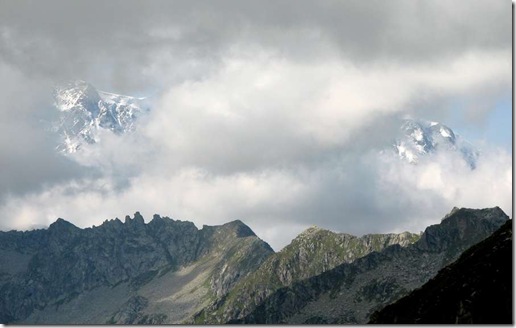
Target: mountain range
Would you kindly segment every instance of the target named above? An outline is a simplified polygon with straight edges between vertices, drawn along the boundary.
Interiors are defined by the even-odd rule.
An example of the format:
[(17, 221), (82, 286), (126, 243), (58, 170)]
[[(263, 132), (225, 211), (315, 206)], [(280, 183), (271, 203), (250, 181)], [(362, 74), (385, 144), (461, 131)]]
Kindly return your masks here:
[(233, 323), (272, 324), (284, 323), (291, 324), (335, 324), (366, 323), (373, 312), (402, 297), (412, 290), (421, 286), (436, 274), (442, 268), (454, 261), (466, 249), (482, 240), (498, 229), (509, 218), (498, 208), (479, 210), (455, 209), (437, 225), (429, 226), (417, 241), (405, 247), (393, 245), (378, 252), (373, 252), (350, 263), (344, 263), (321, 274), (294, 283), (278, 290), (269, 296), (251, 311), (228, 321)]
[(191, 222), (176, 220), (156, 215), (147, 224), (138, 212), (132, 218), (127, 216), (123, 222), (117, 219), (106, 221), (98, 227), (81, 229), (60, 218), (46, 229), (0, 232), (0, 322), (21, 324), (89, 324), (226, 323), (366, 323), (374, 312), (399, 299), (425, 284), (442, 269), (457, 259), (465, 250), (490, 236), (509, 219), (498, 207), (479, 210), (456, 208), (438, 224), (429, 227), (421, 234), (408, 233), (366, 235), (359, 237), (312, 227), (303, 232), (281, 251), (276, 253), (247, 226), (239, 220), (222, 225), (198, 228)]
[[(109, 131), (117, 135), (123, 135), (136, 129), (138, 118), (151, 110), (150, 100), (146, 98), (138, 98), (99, 91), (94, 86), (84, 81), (78, 80), (56, 87), (54, 91), (54, 104), (59, 113), (58, 119), (53, 125), (53, 131), (59, 134), (61, 141), (57, 149), (65, 153), (73, 153), (78, 151), (86, 144), (95, 144), (101, 140), (100, 132)], [(389, 148), (401, 159), (416, 165), (421, 159), (441, 151), (450, 151), (458, 153), (465, 161), (471, 169), (475, 169), (480, 152), (472, 145), (446, 125), (436, 122), (412, 119), (406, 119), (401, 122), (399, 138), (392, 138)]]
[[(440, 223), (429, 227), (423, 233), (370, 234), (359, 236), (333, 232), (314, 226), (306, 230), (279, 252), (275, 252), (246, 225), (239, 220), (216, 226), (204, 226), (199, 230), (193, 223), (155, 215), (147, 224), (138, 211), (132, 218), (110, 220), (97, 227), (81, 229), (60, 218), (46, 229), (0, 232), (0, 259), (4, 265), (0, 267), (0, 323), (31, 324), (175, 324), (179, 323), (200, 324), (246, 323), (253, 324), (339, 324), (377, 322), (419, 322), (439, 309), (439, 295), (458, 295), (457, 290), (441, 288), (440, 294), (422, 293), (432, 281), (442, 279), (443, 272), (454, 272), (455, 261), (461, 261), (459, 272), (468, 272), (469, 267), (478, 267), (465, 251), (491, 235), (510, 219), (499, 207), (485, 209), (454, 208)], [(99, 91), (86, 81), (74, 81), (55, 88), (54, 99), (59, 116), (52, 129), (62, 138), (57, 150), (70, 155), (101, 142), (105, 132), (121, 136), (137, 130), (140, 119), (152, 109), (149, 100)], [(386, 150), (399, 159), (417, 165), (443, 153), (458, 155), (474, 171), (481, 153), (445, 124), (423, 120), (407, 119), (401, 123), (398, 137), (386, 143)], [(462, 305), (459, 310), (450, 305), (462, 322), (468, 322), (469, 307)], [(483, 277), (478, 293), (495, 273), (486, 269), (474, 275)], [(434, 297), (435, 309), (420, 299)], [(470, 280), (464, 274), (455, 284)], [(415, 304), (427, 304), (415, 310), (410, 307)], [(476, 299), (468, 296), (458, 302)], [(420, 301), (402, 301), (419, 297)], [(417, 313), (417, 317), (411, 319), (409, 313)], [(499, 279), (506, 284), (507, 276)], [(448, 317), (441, 322), (454, 321)]]

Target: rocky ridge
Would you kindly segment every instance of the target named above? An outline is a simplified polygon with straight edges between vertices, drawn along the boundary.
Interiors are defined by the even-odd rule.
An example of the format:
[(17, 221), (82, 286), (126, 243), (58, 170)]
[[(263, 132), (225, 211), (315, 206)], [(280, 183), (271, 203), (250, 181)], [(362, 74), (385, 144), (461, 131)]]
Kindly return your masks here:
[[(273, 252), (269, 245), (262, 241), (246, 226), (240, 221), (235, 221), (219, 226), (205, 226), (199, 231), (193, 223), (163, 218), (157, 215), (146, 225), (141, 214), (135, 213), (134, 218), (126, 217), (124, 223), (117, 219), (105, 222), (99, 227), (81, 229), (60, 218), (46, 230), (0, 232), (0, 255), (4, 263), (16, 264), (0, 268), (0, 323), (118, 323), (122, 323), (173, 322), (185, 319), (210, 299), (227, 293), (236, 282), (255, 270)], [(103, 296), (108, 298), (102, 309), (91, 309), (87, 315), (79, 315), (74, 311), (76, 317), (70, 318), (68, 313), (60, 308), (72, 308), (89, 300), (93, 303)], [(183, 302), (186, 297), (191, 304), (172, 319), (170, 308)], [(192, 289), (200, 284), (203, 288), (197, 290), (198, 297), (193, 297), (181, 288), (189, 284)], [(124, 315), (124, 306), (137, 312), (130, 316)], [(159, 309), (163, 312), (141, 311), (147, 308)], [(104, 313), (105, 308), (113, 311)], [(118, 295), (116, 301), (111, 295)]]
[(257, 270), (234, 286), (233, 290), (221, 298), (216, 299), (213, 303), (194, 316), (194, 320), (189, 323), (196, 323), (200, 324), (211, 323), (219, 324), (232, 320), (242, 318), (249, 314), (270, 295), (282, 287), (288, 286), (295, 282), (314, 276), (331, 269), (343, 263), (349, 263), (374, 251), (379, 251), (391, 245), (398, 244), (405, 247), (419, 239), (420, 235), (407, 232), (396, 234), (371, 234), (358, 237), (343, 233), (336, 233), (313, 226), (306, 230), (297, 237), (281, 251), (268, 257)]
[(280, 252), (276, 253), (239, 220), (219, 226), (205, 226), (198, 230), (193, 223), (156, 216), (147, 224), (139, 213), (122, 221), (117, 219), (106, 221), (99, 227), (81, 229), (60, 218), (45, 230), (0, 232), (0, 258), (4, 265), (0, 269), (0, 323), (88, 324), (111, 323), (133, 324), (184, 323), (366, 323), (373, 312), (399, 299), (428, 281), (442, 268), (452, 262), (466, 249), (488, 236), (509, 218), (498, 208), (478, 210), (456, 208), (439, 223), (428, 227), (422, 235), (406, 233), (397, 234), (354, 236), (336, 233), (313, 227), (302, 233)]
[(395, 245), (386, 248), (379, 252), (373, 252), (350, 263), (345, 263), (323, 273), (279, 289), (269, 296), (251, 313), (241, 319), (228, 320), (231, 323), (274, 324), (286, 323), (291, 324), (314, 324), (329, 323), (333, 324), (354, 323), (365, 324), (372, 313), (406, 295), (412, 290), (421, 286), (434, 276), (439, 270), (453, 261), (466, 249), (487, 237), (500, 227), (509, 218), (499, 207), (489, 209), (478, 210), (468, 209), (456, 209), (439, 224), (428, 227), (418, 241), (406, 247)]

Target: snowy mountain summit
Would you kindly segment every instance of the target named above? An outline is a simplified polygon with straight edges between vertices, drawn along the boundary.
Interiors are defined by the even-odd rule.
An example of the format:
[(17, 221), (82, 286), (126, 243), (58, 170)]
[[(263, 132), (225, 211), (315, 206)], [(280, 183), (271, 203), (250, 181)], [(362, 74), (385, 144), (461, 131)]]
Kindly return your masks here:
[(93, 144), (99, 141), (99, 131), (108, 130), (118, 135), (133, 131), (135, 127), (135, 120), (142, 114), (149, 110), (146, 98), (138, 98), (110, 93), (96, 90), (92, 85), (84, 81), (78, 80), (56, 87), (54, 91), (54, 104), (60, 113), (54, 129), (62, 138), (62, 142), (57, 146), (57, 150), (67, 153), (73, 153), (79, 150), (84, 143)]
[[(102, 132), (109, 131), (117, 135), (121, 135), (135, 130), (137, 118), (150, 110), (150, 101), (146, 98), (139, 98), (100, 91), (85, 81), (77, 80), (54, 88), (54, 103), (59, 112), (58, 118), (52, 129), (61, 136), (61, 143), (56, 147), (58, 151), (69, 154), (77, 152), (86, 144), (94, 144), (99, 142)], [(402, 123), (399, 136), (391, 145), (398, 157), (415, 165), (426, 156), (444, 151), (459, 152), (471, 169), (475, 168), (479, 154), (478, 150), (448, 127), (441, 123), (423, 120), (405, 119)]]
[(479, 155), (479, 151), (472, 145), (451, 129), (443, 124), (436, 122), (421, 120), (405, 119), (400, 129), (401, 135), (395, 142), (393, 146), (396, 153), (403, 159), (411, 163), (415, 164), (424, 156), (435, 153), (442, 150), (455, 152), (459, 152), (471, 169), (475, 169)]

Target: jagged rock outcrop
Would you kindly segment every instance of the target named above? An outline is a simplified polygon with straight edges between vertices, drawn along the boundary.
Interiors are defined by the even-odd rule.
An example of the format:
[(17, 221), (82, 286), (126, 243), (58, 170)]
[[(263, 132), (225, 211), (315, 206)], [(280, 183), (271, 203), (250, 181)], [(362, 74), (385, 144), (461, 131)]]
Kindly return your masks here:
[(405, 246), (414, 242), (419, 239), (419, 235), (406, 232), (399, 234), (371, 234), (360, 237), (342, 233), (336, 233), (315, 227), (311, 227), (302, 233), (281, 251), (271, 256), (254, 272), (237, 284), (231, 292), (216, 300), (209, 306), (195, 316), (192, 322), (199, 323), (222, 323), (232, 320), (242, 318), (249, 314), (263, 301), (281, 287), (289, 286), (294, 282), (314, 276), (331, 269), (343, 263), (348, 263), (374, 251), (379, 251), (390, 245), (397, 244)]
[(509, 220), (490, 237), (465, 251), (458, 260), (443, 269), (431, 280), (405, 297), (377, 312), (372, 315), (370, 323), (381, 324), (492, 324), (513, 324), (513, 317), (512, 278), (513, 280), (512, 265), (513, 256), (512, 247), (512, 220)]
[[(225, 294), (239, 280), (255, 270), (273, 252), (269, 245), (259, 239), (249, 228), (238, 220), (219, 226), (205, 226), (199, 231), (193, 223), (156, 216), (146, 225), (140, 213), (135, 213), (134, 218), (126, 217), (124, 223), (117, 219), (105, 222), (99, 227), (81, 229), (60, 218), (45, 230), (0, 232), (0, 258), (3, 264), (0, 270), (0, 323), (96, 323), (117, 322), (177, 322), (183, 320), (207, 304), (211, 299)], [(133, 317), (125, 315), (127, 309), (135, 308), (133, 301), (145, 299)], [(181, 311), (167, 310), (182, 305)], [(97, 309), (94, 302), (101, 302)], [(225, 268), (222, 275), (220, 268)]]
[(439, 224), (428, 227), (418, 241), (406, 247), (395, 245), (386, 248), (379, 252), (373, 252), (351, 263), (346, 263), (318, 275), (279, 289), (263, 301), (253, 312), (241, 319), (230, 320), (231, 323), (264, 323), (268, 324), (289, 323), (297, 324), (306, 323), (366, 323), (373, 312), (406, 295), (412, 290), (421, 286), (436, 274), (443, 267), (457, 258), (462, 251), (484, 239), (500, 227), (509, 217), (497, 207), (490, 209), (477, 210), (469, 209), (456, 209)]

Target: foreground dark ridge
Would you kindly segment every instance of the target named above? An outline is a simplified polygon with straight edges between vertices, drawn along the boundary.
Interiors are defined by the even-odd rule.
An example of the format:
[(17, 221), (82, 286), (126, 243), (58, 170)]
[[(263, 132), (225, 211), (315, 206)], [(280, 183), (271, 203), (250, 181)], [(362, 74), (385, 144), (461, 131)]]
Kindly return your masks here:
[(490, 237), (465, 251), (458, 260), (440, 271), (437, 276), (424, 285), (407, 296), (373, 314), (370, 323), (381, 324), (507, 324), (513, 324), (512, 279), (512, 261), (513, 257), (512, 248), (512, 220), (509, 220)]

